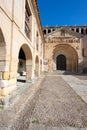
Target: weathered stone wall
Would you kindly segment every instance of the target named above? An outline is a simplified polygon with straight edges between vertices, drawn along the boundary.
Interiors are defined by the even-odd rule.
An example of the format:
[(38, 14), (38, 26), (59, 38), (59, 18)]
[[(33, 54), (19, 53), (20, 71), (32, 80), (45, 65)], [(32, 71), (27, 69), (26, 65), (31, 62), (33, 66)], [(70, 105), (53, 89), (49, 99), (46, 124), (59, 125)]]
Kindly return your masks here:
[[(35, 6), (35, 9), (33, 3), (31, 3), (35, 0), (31, 1), (28, 1), (28, 6), (31, 12), (31, 15), (32, 19), (30, 25), (32, 34), (31, 38), (29, 38), (26, 36), (25, 29), (25, 0), (17, 1), (19, 0), (11, 0), (9, 4), (9, 0), (1, 0), (0, 3), (0, 43), (0, 99), (2, 99), (9, 96), (17, 87), (16, 83), (17, 81), (18, 71), (19, 53), (21, 48), (22, 48), (25, 54), (26, 58), (26, 76), (27, 80), (35, 78), (38, 75), (35, 75), (35, 63), (36, 65), (35, 59), (37, 55), (39, 59), (39, 61), (42, 60), (43, 62), (43, 54), (39, 51), (43, 49), (41, 45), (42, 43), (42, 46), (44, 42), (43, 37), (41, 33), (41, 27), (38, 15), (38, 11), (36, 12), (37, 9), (36, 2), (34, 2)], [(38, 44), (39, 48), (40, 49), (36, 50), (36, 34), (38, 31)], [(39, 66), (39, 70), (38, 74), (40, 74), (40, 63)], [(37, 15), (37, 18), (36, 16)]]
[(56, 70), (56, 57), (61, 54), (65, 55), (66, 56), (67, 64), (67, 69), (68, 71), (81, 72), (83, 67), (83, 63), (82, 48), (83, 42), (82, 40), (77, 38), (69, 37), (69, 35), (66, 35), (65, 39), (63, 36), (63, 38), (61, 37), (50, 37), (46, 38), (45, 49), (45, 60), (47, 60), (47, 64), (45, 66), (45, 70), (47, 71), (51, 71)]

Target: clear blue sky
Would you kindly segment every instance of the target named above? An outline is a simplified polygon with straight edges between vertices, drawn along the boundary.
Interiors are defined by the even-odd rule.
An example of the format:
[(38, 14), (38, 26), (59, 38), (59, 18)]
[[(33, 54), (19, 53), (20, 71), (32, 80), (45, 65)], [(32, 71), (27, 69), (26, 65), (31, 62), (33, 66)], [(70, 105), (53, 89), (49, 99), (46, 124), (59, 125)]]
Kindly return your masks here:
[(87, 24), (87, 0), (38, 0), (38, 2), (40, 13), (41, 21), (43, 26), (52, 26), (61, 25), (59, 26), (64, 25), (83, 25)]

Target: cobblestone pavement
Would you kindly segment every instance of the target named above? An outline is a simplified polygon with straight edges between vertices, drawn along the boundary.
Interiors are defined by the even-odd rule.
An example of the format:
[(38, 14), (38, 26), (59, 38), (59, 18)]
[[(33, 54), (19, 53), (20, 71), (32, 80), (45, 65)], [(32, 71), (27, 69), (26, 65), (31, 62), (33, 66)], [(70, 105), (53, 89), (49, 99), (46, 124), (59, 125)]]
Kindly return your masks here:
[[(70, 75), (63, 75), (60, 71), (60, 75), (57, 74), (59, 73), (48, 73), (46, 77), (44, 76), (36, 81), (35, 82), (32, 86), (33, 87), (26, 87), (17, 97), (17, 101), (16, 99), (14, 103), (12, 103), (10, 107), (8, 107), (2, 111), (0, 113), (0, 130), (87, 130), (87, 105), (78, 94), (77, 95), (73, 87), (74, 85), (76, 88), (76, 84), (78, 85), (77, 87), (81, 84), (80, 79), (76, 80), (77, 78), (74, 77)], [(82, 83), (83, 86), (83, 81), (86, 86), (86, 84), (83, 80)], [(71, 85), (70, 82), (73, 82)], [(81, 90), (78, 91), (82, 91), (82, 88)], [(77, 82), (78, 80), (78, 84)]]
[(61, 76), (70, 86), (81, 98), (83, 100), (87, 103), (87, 80), (85, 80), (85, 81), (81, 79), (80, 81), (80, 79), (75, 77), (76, 76), (68, 75), (70, 76), (66, 75), (68, 76), (61, 75)]
[(40, 93), (40, 87), (42, 82), (44, 81), (45, 77), (46, 76), (41, 76), (41, 77), (34, 81), (33, 80), (33, 84), (32, 85), (26, 84), (29, 86), (25, 87), (27, 86), (23, 86), (26, 88), (21, 92), (19, 92), (18, 91), (17, 96), (14, 102), (9, 105), (11, 106), (6, 107), (4, 110), (0, 111), (0, 130), (24, 130), (28, 129), (29, 124), (30, 122), (30, 118), (34, 109), (36, 101), (37, 101), (39, 93)]
[(75, 77), (81, 80), (87, 80), (87, 75), (76, 75)]
[(67, 83), (68, 82), (64, 81), (62, 77), (57, 75), (58, 76), (51, 75), (49, 77), (48, 75), (46, 79), (41, 86), (41, 90), (39, 96), (39, 97), (36, 104), (30, 120), (30, 124), (28, 130), (86, 130), (87, 124), (87, 105), (75, 92)]

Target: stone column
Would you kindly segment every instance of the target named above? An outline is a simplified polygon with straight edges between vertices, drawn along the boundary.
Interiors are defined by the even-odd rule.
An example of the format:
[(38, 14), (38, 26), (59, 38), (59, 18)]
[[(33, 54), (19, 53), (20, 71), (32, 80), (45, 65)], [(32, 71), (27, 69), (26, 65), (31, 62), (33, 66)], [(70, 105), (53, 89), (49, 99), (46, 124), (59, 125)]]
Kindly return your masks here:
[(73, 58), (72, 60), (72, 73), (73, 71)]
[(31, 79), (34, 79), (35, 77), (35, 55), (32, 60), (32, 74)]
[(39, 73), (39, 63), (36, 63), (35, 72), (36, 77), (38, 77)]
[(42, 45), (42, 72), (44, 72), (44, 62), (43, 64), (44, 60), (44, 56), (45, 58), (44, 54), (44, 50), (45, 48), (43, 43)]
[(31, 60), (27, 60), (26, 63), (26, 75), (27, 81), (31, 79), (32, 75), (32, 61)]
[(48, 34), (48, 29), (46, 29), (46, 34)]
[(79, 28), (79, 32), (81, 35), (81, 28)]
[(74, 32), (76, 32), (76, 28), (74, 28)]

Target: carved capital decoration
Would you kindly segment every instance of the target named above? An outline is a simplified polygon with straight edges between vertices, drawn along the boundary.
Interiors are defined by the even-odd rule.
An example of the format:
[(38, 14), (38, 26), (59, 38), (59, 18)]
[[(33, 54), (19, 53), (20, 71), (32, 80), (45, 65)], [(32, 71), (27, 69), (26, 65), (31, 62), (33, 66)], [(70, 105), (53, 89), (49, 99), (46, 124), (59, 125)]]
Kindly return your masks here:
[(80, 43), (80, 39), (76, 38), (70, 38), (72, 37), (69, 38), (65, 37), (67, 38), (55, 37), (50, 37), (46, 39), (46, 43)]

